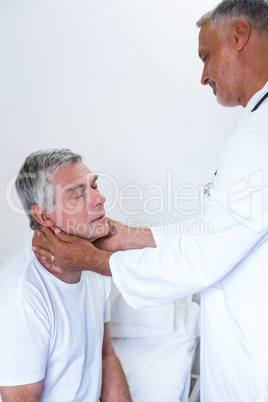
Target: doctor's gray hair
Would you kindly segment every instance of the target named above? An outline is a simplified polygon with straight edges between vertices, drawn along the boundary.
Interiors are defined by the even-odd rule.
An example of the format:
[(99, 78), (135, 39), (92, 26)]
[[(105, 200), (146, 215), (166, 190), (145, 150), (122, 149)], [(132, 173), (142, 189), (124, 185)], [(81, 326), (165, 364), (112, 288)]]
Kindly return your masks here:
[(224, 0), (217, 6), (211, 11), (202, 16), (197, 22), (197, 27), (201, 28), (205, 23), (209, 22), (214, 23), (219, 21), (233, 23), (239, 19), (243, 19), (247, 21), (250, 25), (252, 29), (254, 29), (259, 33), (264, 33), (268, 34), (268, 0)]
[(29, 217), (31, 230), (40, 230), (41, 226), (34, 218), (31, 211), (32, 206), (37, 204), (41, 207), (43, 207), (49, 211), (54, 211), (56, 199), (55, 189), (51, 181), (63, 166), (78, 163), (82, 161), (82, 157), (78, 154), (74, 153), (67, 149), (51, 149), (49, 150), (41, 150), (30, 154), (24, 162), (17, 176), (15, 184), (18, 195), (22, 203), (24, 210)]

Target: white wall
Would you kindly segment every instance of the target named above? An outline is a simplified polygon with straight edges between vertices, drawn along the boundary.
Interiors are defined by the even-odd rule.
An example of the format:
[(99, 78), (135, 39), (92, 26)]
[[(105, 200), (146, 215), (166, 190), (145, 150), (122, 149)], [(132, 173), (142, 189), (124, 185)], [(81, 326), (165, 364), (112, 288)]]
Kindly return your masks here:
[[(29, 232), (27, 218), (18, 213), (19, 203), (11, 190), (13, 178), (29, 153), (42, 148), (69, 148), (84, 155), (86, 163), (93, 171), (108, 175), (112, 178), (100, 178), (100, 188), (107, 198), (108, 216), (132, 224), (159, 223), (188, 218), (180, 209), (192, 212), (200, 210), (198, 200), (173, 203), (175, 192), (181, 185), (190, 184), (194, 188), (183, 190), (182, 194), (194, 196), (200, 185), (211, 179), (226, 141), (231, 134), (240, 111), (239, 109), (225, 109), (217, 104), (211, 90), (200, 85), (202, 64), (197, 55), (198, 30), (194, 23), (204, 13), (216, 5), (218, 1), (212, 0), (175, 1), (171, 0), (50, 0), (43, 1), (28, 0), (0, 0), (0, 107), (1, 159), (0, 199), (1, 215), (0, 264), (24, 242)], [(124, 201), (120, 207), (111, 208), (117, 195), (115, 189), (127, 196), (140, 196), (140, 200)], [(123, 191), (126, 184), (132, 187)]]

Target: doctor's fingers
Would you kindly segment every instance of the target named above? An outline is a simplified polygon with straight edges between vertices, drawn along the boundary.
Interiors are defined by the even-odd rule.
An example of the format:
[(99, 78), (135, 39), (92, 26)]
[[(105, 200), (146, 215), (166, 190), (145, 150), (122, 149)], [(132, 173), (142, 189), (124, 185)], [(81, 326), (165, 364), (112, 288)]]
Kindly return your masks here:
[(59, 265), (54, 254), (47, 250), (39, 246), (33, 246), (32, 248), (35, 254), (37, 259), (42, 263), (42, 265), (52, 273), (53, 273), (53, 266), (55, 270), (56, 267), (61, 267), (60, 263)]
[(38, 253), (41, 256), (45, 258), (50, 259), (51, 262), (53, 262), (55, 258), (55, 246), (51, 244), (48, 239), (44, 232), (45, 231), (38, 231), (35, 233), (39, 236), (34, 236), (33, 239), (32, 245), (33, 251)]
[(75, 241), (76, 236), (71, 235), (63, 231), (60, 228), (56, 227), (52, 229), (49, 228), (45, 228), (44, 231), (40, 231), (40, 236), (45, 244), (48, 246), (49, 245), (55, 248), (68, 246), (70, 243), (74, 243)]

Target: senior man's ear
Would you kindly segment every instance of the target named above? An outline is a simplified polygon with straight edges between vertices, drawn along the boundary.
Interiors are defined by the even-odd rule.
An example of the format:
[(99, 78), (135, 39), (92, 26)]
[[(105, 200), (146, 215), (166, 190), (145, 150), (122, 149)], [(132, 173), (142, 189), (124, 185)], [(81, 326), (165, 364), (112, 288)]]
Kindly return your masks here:
[(32, 206), (31, 211), (33, 216), (39, 224), (40, 224), (44, 227), (50, 227), (54, 226), (54, 222), (51, 219), (49, 214), (46, 209), (43, 208), (36, 204)]

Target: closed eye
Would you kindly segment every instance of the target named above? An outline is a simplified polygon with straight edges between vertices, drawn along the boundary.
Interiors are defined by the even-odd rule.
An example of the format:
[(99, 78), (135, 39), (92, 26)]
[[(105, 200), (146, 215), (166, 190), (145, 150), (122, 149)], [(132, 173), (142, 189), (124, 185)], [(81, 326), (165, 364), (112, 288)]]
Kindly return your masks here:
[(85, 190), (84, 190), (80, 187), (76, 189), (75, 190), (74, 198), (79, 199), (79, 198), (83, 198), (85, 195)]
[(94, 182), (92, 184), (91, 188), (95, 190), (99, 189), (98, 188), (97, 180), (97, 176), (96, 175)]

